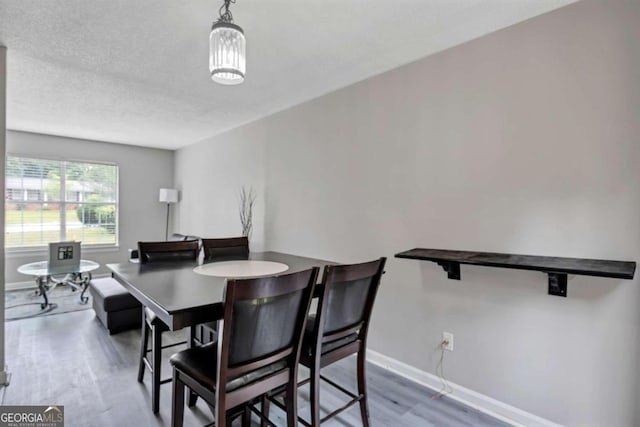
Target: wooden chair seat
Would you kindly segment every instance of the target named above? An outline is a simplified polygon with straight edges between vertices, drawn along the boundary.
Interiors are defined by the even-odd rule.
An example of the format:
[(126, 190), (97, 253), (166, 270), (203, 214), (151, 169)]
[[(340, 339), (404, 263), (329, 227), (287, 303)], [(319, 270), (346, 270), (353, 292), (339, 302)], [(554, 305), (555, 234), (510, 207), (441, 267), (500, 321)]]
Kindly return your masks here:
[[(215, 391), (217, 379), (217, 342), (213, 342), (199, 347), (194, 347), (175, 354), (170, 358), (170, 362), (175, 368), (180, 370), (200, 383), (204, 385), (212, 391)], [(279, 361), (227, 381), (226, 387), (226, 391), (230, 392), (260, 380), (268, 376), (287, 369), (287, 365), (285, 361)]]

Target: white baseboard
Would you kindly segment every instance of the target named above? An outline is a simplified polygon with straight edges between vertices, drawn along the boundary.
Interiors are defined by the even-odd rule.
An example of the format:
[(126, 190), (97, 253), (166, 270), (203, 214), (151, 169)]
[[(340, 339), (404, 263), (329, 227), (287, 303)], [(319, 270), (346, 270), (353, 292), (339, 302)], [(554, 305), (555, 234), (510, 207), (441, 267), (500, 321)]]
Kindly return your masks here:
[[(29, 281), (25, 281), (8, 283), (5, 284), (5, 291), (10, 291), (30, 289), (36, 289), (37, 287), (34, 279)], [(109, 277), (112, 275), (109, 273), (102, 273), (100, 274), (94, 274), (92, 277), (94, 278)]]
[(26, 289), (36, 289), (37, 287), (34, 280), (30, 280), (30, 281), (7, 283), (5, 285), (5, 291), (23, 290)]
[[(541, 427), (561, 427), (560, 425), (489, 397), (451, 382), (447, 381), (455, 392), (446, 396), (500, 420), (516, 426)], [(367, 360), (372, 363), (435, 391), (441, 389), (441, 382), (439, 377), (369, 349), (367, 349)]]

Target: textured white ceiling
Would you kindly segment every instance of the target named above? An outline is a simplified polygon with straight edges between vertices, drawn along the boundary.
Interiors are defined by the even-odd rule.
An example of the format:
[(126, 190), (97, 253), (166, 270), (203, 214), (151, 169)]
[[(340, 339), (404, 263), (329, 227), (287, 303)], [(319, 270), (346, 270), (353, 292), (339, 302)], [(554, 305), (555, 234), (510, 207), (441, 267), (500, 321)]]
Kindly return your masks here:
[(8, 46), (8, 95), (7, 122), (10, 129), (113, 142), (172, 149), (188, 145), (361, 80), (570, 3), (574, 0), (240, 0), (231, 8), (236, 22), (244, 28), (247, 40), (247, 74), (245, 84), (227, 87), (211, 82), (208, 70), (208, 33), (222, 0), (93, 0), (0, 0), (0, 44)]

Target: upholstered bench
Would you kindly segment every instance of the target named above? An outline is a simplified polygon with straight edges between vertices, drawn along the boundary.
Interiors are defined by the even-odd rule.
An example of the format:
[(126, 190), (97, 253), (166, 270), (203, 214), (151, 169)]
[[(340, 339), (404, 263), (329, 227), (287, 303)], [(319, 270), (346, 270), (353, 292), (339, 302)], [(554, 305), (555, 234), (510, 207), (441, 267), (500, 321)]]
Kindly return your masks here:
[(114, 334), (126, 330), (140, 328), (142, 320), (142, 307), (139, 301), (137, 300), (119, 283), (114, 279), (109, 277), (90, 280), (89, 290), (93, 300), (93, 308), (98, 318), (104, 326), (108, 329), (110, 334)]

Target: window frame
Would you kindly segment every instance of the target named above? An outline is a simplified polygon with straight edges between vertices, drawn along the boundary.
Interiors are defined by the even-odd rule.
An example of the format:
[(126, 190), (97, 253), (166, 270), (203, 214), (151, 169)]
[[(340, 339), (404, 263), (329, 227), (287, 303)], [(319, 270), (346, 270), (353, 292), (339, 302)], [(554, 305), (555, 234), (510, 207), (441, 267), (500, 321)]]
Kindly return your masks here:
[[(61, 163), (74, 163), (115, 166), (115, 177), (114, 202), (109, 202), (67, 201), (66, 186), (66, 177), (61, 174), (60, 187), (60, 201), (46, 201), (43, 196), (37, 200), (23, 200), (24, 203), (44, 205), (47, 203), (56, 203), (60, 205), (60, 241), (66, 240), (66, 206), (70, 204), (99, 205), (111, 205), (115, 206), (115, 243), (81, 243), (82, 249), (91, 252), (109, 252), (119, 250), (120, 236), (119, 237), (120, 227), (120, 165), (114, 162), (69, 158), (51, 157), (27, 154), (7, 153), (5, 159), (5, 163), (11, 158), (18, 158), (45, 161), (59, 162), (61, 165), (61, 173), (64, 169)], [(12, 255), (39, 254), (48, 251), (48, 244), (29, 246), (19, 246), (7, 247), (5, 239), (5, 251), (8, 258)], [(7, 173), (5, 170), (5, 182), (4, 195), (6, 200), (7, 190)], [(6, 220), (5, 222), (5, 234), (6, 232)]]

